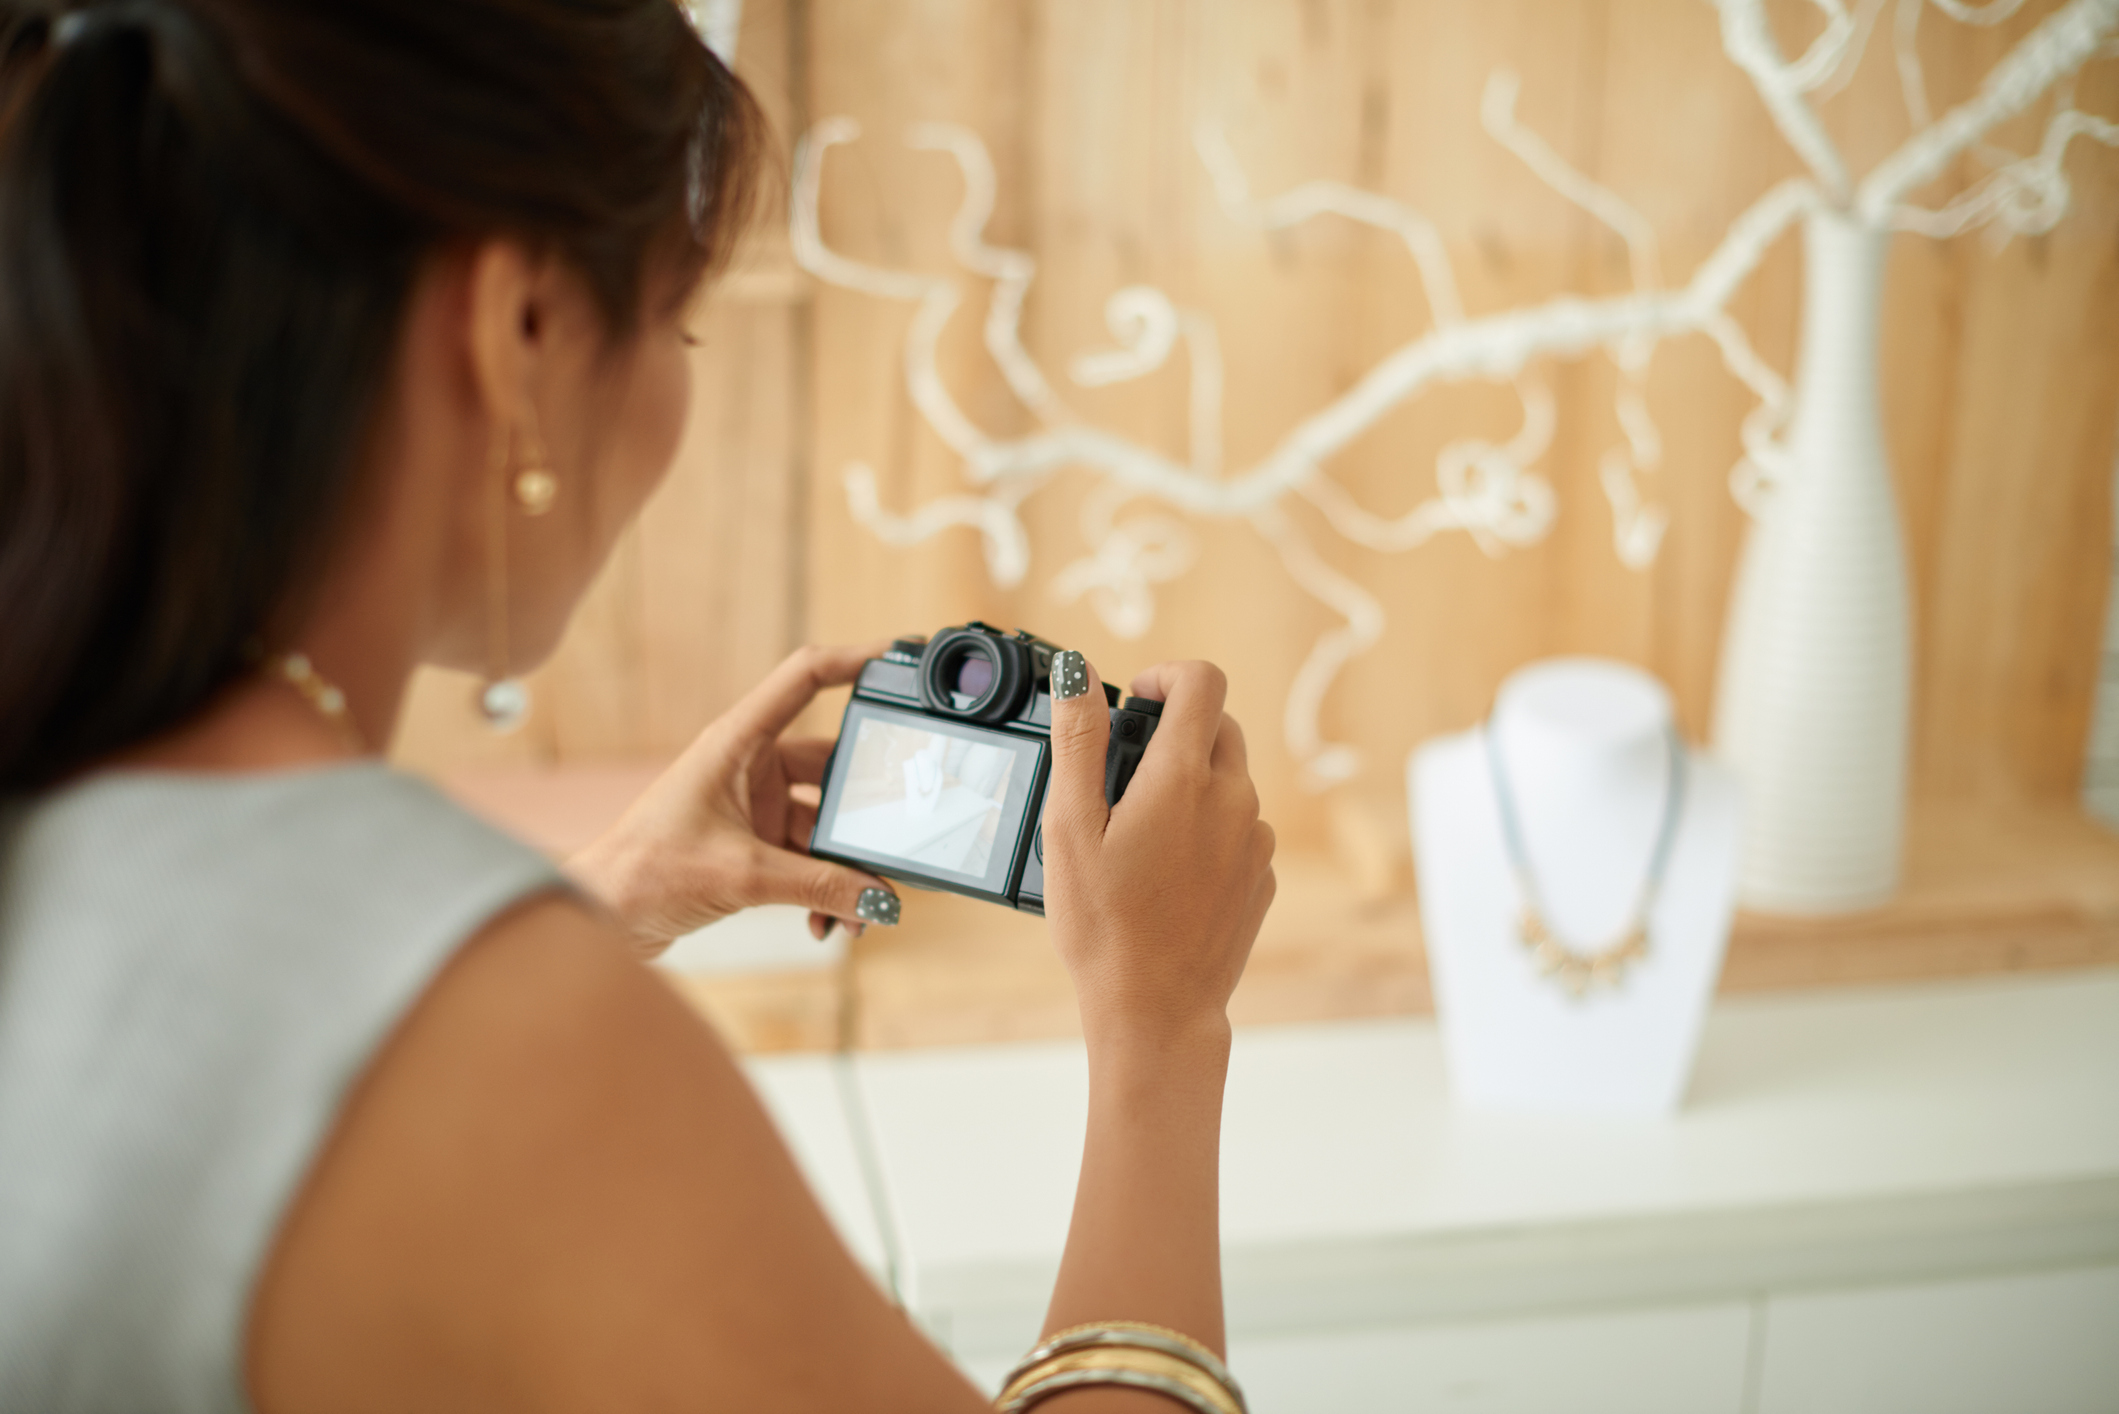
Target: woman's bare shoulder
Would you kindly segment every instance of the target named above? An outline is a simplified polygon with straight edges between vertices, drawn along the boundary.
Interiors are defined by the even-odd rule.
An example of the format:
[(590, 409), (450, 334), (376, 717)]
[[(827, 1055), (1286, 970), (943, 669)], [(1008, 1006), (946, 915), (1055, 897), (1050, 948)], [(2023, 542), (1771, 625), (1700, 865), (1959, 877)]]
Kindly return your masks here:
[(753, 1410), (982, 1409), (983, 1402), (883, 1297), (840, 1246), (726, 1047), (656, 975), (629, 954), (623, 935), (568, 898), (547, 895), (498, 918), (462, 949), (400, 1025), (355, 1087), (279, 1233), (254, 1295), (245, 1359), (252, 1400), (266, 1414), (419, 1406), (460, 1410), (672, 1406)]

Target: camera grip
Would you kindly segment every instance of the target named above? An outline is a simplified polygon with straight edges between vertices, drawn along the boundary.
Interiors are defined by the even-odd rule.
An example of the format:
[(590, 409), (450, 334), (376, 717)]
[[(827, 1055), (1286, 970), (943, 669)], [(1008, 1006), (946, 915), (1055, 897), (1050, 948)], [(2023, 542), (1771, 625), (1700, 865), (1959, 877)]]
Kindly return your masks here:
[(1110, 735), (1106, 757), (1105, 795), (1107, 806), (1116, 806), (1137, 768), (1158, 723), (1163, 704), (1159, 701), (1129, 696), (1122, 705), (1110, 709)]

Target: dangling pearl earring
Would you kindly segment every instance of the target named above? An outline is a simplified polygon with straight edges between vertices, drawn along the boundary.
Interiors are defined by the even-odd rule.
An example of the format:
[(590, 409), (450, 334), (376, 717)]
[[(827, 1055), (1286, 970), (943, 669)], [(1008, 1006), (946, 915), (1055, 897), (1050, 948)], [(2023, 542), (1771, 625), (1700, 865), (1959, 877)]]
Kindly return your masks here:
[[(494, 458), (490, 489), (487, 558), (488, 673), (477, 700), (480, 713), (493, 730), (504, 735), (519, 728), (528, 715), (532, 701), (526, 684), (509, 675), (506, 537), (511, 450), (505, 441)], [(542, 442), (535, 429), (534, 412), (525, 433), (527, 451), (521, 471), (512, 478), (513, 499), (526, 514), (539, 517), (550, 509), (558, 493), (559, 482), (546, 463)]]
[(558, 479), (550, 467), (532, 409), (524, 434), (526, 449), (522, 468), (513, 481), (513, 492), (516, 502), (525, 513), (533, 517), (547, 514), (556, 499), (559, 489)]

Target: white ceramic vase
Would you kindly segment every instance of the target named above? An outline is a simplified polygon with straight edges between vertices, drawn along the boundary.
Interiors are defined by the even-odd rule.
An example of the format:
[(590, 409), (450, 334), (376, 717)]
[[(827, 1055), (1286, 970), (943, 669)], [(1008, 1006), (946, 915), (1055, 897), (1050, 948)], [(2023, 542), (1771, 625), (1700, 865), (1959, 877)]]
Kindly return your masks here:
[(1789, 468), (1766, 497), (1748, 534), (1732, 594), (1717, 687), (1714, 745), (1747, 792), (1739, 897), (1744, 906), (1767, 912), (1814, 914), (1851, 911), (1881, 904), (1895, 891), (1900, 869), (1910, 728), (1911, 607), (1903, 536), (1880, 426), (1879, 332), (1887, 233), (1838, 212), (1817, 212), (1806, 221), (1803, 319)]

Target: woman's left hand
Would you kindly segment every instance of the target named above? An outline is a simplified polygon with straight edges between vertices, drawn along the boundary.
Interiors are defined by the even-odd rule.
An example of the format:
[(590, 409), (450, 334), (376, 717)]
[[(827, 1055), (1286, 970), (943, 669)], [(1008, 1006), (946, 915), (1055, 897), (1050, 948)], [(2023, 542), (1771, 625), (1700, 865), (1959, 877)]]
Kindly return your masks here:
[[(826, 739), (781, 737), (793, 720), (821, 691), (850, 683), (886, 645), (799, 649), (738, 704), (712, 723), (606, 834), (568, 862), (571, 874), (619, 915), (649, 955), (661, 952), (672, 940), (745, 908), (774, 902), (810, 908), (810, 932), (821, 940), (836, 920), (858, 934), (864, 921), (896, 921), (895, 892), (880, 878), (807, 856), (806, 848), (815, 822), (822, 777), (834, 743)], [(874, 889), (890, 896), (887, 904), (872, 895), (864, 909), (863, 894)]]

